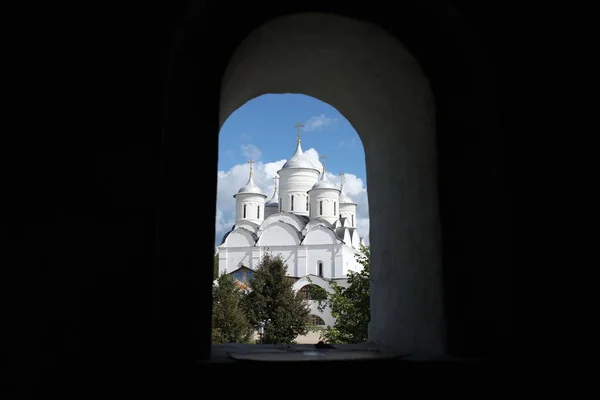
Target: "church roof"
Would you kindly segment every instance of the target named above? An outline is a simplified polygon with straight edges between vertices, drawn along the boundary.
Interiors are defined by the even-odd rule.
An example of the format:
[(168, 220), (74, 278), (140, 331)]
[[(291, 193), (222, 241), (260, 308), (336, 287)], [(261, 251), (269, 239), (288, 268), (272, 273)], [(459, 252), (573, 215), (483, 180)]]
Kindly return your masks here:
[(334, 229), (337, 238), (346, 244), (350, 246), (353, 244), (349, 243), (345, 243), (344, 240), (345, 232), (348, 231), (349, 233), (350, 238), (352, 239), (355, 234), (357, 234), (357, 230), (356, 228), (348, 227), (338, 227)]
[(357, 204), (342, 191), (340, 194), (340, 204), (352, 204), (356, 205)]
[(258, 235), (250, 230), (243, 226), (239, 226), (233, 225), (231, 229), (227, 232), (225, 233), (221, 242), (220, 246), (224, 244), (228, 236), (237, 230), (243, 230), (251, 234), (251, 235), (254, 240), (254, 241), (258, 240)]
[(276, 183), (274, 187), (274, 191), (272, 197), (272, 198), (265, 202), (265, 207), (277, 207), (279, 206), (278, 195), (278, 184)]
[(322, 171), (320, 180), (316, 183), (315, 183), (311, 189), (311, 190), (316, 189), (332, 189), (338, 191), (340, 190), (326, 178), (325, 170)]
[(252, 176), (251, 175), (246, 185), (239, 189), (238, 193), (236, 194), (259, 194), (265, 197), (267, 196), (262, 193), (262, 192), (260, 188), (255, 184), (252, 178)]
[(314, 165), (303, 152), (300, 141), (299, 139), (297, 142), (297, 147), (295, 152), (293, 156), (283, 165), (282, 169), (309, 169), (318, 170)]
[(272, 198), (266, 202), (265, 203), (265, 207), (278, 207), (279, 205), (278, 199), (274, 197)]

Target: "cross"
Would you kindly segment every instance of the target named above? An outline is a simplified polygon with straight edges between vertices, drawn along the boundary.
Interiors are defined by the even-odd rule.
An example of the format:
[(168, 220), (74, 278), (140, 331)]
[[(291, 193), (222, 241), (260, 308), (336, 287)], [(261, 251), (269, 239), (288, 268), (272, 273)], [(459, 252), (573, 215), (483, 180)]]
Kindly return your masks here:
[(301, 129), (304, 125), (298, 122), (294, 127), (298, 129), (297, 138), (298, 142), (300, 142), (300, 127)]
[(340, 174), (340, 190), (342, 190), (343, 186), (344, 173), (342, 171)]
[(249, 166), (250, 170), (250, 176), (252, 176), (253, 170), (253, 166), (254, 160), (250, 160), (248, 161), (250, 168)]
[(322, 155), (319, 157), (323, 160), (322, 163), (323, 167), (323, 171), (325, 171), (326, 167), (325, 169), (325, 160), (327, 157), (326, 155)]

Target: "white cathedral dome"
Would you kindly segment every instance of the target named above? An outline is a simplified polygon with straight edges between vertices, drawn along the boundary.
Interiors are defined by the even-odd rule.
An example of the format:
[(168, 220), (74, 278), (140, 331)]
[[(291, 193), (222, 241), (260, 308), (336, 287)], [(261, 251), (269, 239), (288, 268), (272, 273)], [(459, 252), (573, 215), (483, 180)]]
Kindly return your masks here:
[(246, 185), (239, 189), (238, 194), (258, 194), (262, 195), (265, 197), (267, 196), (262, 193), (262, 192), (260, 188), (253, 182), (252, 176), (251, 175)]
[(339, 199), (340, 204), (357, 204), (342, 191), (340, 194), (340, 201)]
[(298, 139), (296, 152), (294, 154), (282, 167), (282, 169), (311, 169), (318, 170), (314, 165), (303, 152), (301, 146), (300, 141)]
[(271, 199), (266, 202), (265, 201), (265, 206), (268, 207), (278, 207), (279, 205), (278, 199), (274, 198), (271, 198)]
[(265, 207), (278, 207), (279, 205), (278, 196), (279, 190), (278, 192), (277, 176), (275, 179), (276, 182), (274, 187), (274, 191), (272, 197), (272, 198), (265, 202)]
[(340, 190), (326, 178), (325, 171), (323, 171), (321, 175), (321, 179), (316, 183), (313, 185), (311, 190), (314, 189), (329, 189)]

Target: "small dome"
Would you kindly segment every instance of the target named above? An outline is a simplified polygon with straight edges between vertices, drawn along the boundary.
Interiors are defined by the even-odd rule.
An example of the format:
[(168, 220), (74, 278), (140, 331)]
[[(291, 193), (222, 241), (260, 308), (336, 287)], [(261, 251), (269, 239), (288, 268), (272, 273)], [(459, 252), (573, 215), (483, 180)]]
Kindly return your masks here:
[(340, 195), (340, 201), (339, 199), (340, 204), (356, 204), (353, 200), (348, 197), (344, 192), (341, 192)]
[(295, 169), (299, 168), (304, 169), (311, 169), (318, 170), (314, 165), (304, 154), (301, 147), (300, 141), (298, 141), (296, 152), (294, 154), (283, 166), (282, 169)]
[(327, 180), (319, 180), (318, 182), (313, 185), (312, 189), (331, 189), (338, 190), (332, 183)]
[(253, 182), (252, 176), (251, 175), (246, 185), (239, 189), (238, 193), (236, 194), (259, 194), (265, 197), (267, 196), (262, 193), (262, 192), (258, 186)]
[(275, 199), (273, 198), (265, 202), (265, 207), (278, 207), (279, 205), (278, 199)]
[(318, 182), (314, 184), (311, 190), (316, 189), (332, 189), (338, 191), (340, 190), (326, 178), (325, 169), (321, 174), (321, 178)]
[(278, 178), (277, 176), (274, 178), (276, 182), (274, 187), (274, 191), (272, 197), (272, 198), (265, 202), (265, 206), (268, 207), (277, 207), (279, 206), (278, 195), (279, 193), (278, 188), (278, 184), (277, 182)]

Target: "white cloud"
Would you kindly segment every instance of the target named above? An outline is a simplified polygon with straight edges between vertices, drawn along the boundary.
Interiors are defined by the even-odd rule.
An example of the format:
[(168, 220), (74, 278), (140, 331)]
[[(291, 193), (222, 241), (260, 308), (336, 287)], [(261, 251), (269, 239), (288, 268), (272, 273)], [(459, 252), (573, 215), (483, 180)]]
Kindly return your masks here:
[[(218, 171), (217, 206), (215, 229), (216, 233), (216, 243), (220, 244), (224, 234), (231, 229), (235, 221), (235, 199), (233, 195), (243, 186), (247, 183), (249, 176), (249, 167), (248, 163), (233, 166), (229, 171)], [(357, 203), (357, 228), (367, 244), (369, 243), (368, 237), (369, 229), (368, 202), (367, 191), (363, 181), (354, 174), (346, 173), (344, 177), (344, 192)], [(254, 163), (253, 180), (267, 196), (267, 200), (271, 198), (274, 188), (274, 178), (287, 159), (284, 159), (266, 163), (259, 161)], [(321, 170), (322, 166), (318, 153), (315, 149), (311, 148), (304, 152), (317, 168)], [(339, 176), (327, 171), (327, 178), (339, 188)], [(259, 149), (252, 145), (248, 145), (254, 149), (260, 153)]]
[(304, 127), (303, 130), (307, 132), (315, 130), (329, 126), (335, 124), (337, 121), (337, 119), (328, 117), (323, 113), (318, 116), (314, 116), (304, 123)]

